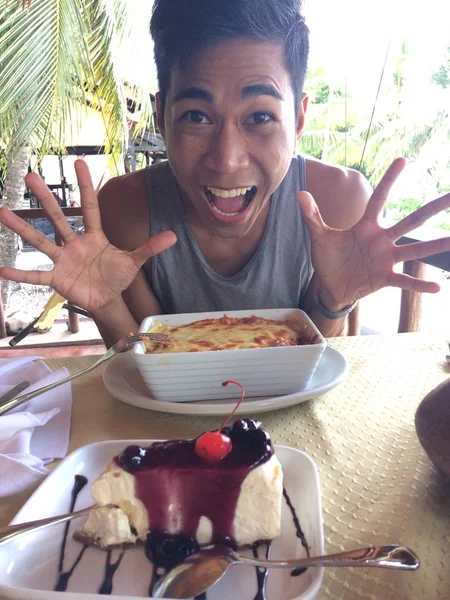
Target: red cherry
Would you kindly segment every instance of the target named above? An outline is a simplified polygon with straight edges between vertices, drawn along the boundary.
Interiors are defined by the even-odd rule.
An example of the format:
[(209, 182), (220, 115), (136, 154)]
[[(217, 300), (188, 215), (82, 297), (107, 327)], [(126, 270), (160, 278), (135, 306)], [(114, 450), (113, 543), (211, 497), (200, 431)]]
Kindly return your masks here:
[(221, 460), (231, 451), (232, 445), (230, 438), (219, 431), (214, 431), (212, 432), (205, 432), (196, 440), (195, 447), (195, 451), (198, 456), (208, 462), (217, 462)]
[(195, 446), (195, 451), (198, 456), (208, 462), (218, 462), (228, 455), (232, 448), (232, 443), (230, 438), (222, 433), (221, 431), (229, 421), (243, 400), (245, 393), (243, 386), (240, 383), (230, 380), (222, 382), (222, 386), (225, 386), (231, 383), (240, 387), (241, 391), (241, 395), (239, 400), (231, 413), (217, 431), (207, 432), (203, 433), (196, 441)]

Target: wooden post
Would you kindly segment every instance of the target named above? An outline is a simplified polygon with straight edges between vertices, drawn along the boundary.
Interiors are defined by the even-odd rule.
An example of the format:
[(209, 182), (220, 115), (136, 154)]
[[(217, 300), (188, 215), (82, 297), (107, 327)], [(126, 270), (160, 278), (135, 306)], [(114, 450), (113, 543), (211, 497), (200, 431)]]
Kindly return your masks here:
[[(418, 332), (420, 328), (422, 308), (422, 300), (421, 293), (402, 290), (401, 297), (400, 315), (398, 333), (411, 332)], [(417, 260), (404, 262), (403, 273), (418, 278), (424, 279), (426, 274), (426, 264)]]
[[(68, 328), (71, 333), (79, 333), (79, 319), (77, 314), (71, 311), (68, 311)], [(59, 234), (55, 229), (55, 243), (59, 246), (64, 245), (62, 239)]]
[(0, 283), (0, 339), (6, 337), (6, 330), (5, 315), (4, 308), (1, 296), (1, 281)]
[(348, 316), (348, 329), (347, 336), (355, 336), (360, 335), (360, 316), (359, 301), (355, 307)]

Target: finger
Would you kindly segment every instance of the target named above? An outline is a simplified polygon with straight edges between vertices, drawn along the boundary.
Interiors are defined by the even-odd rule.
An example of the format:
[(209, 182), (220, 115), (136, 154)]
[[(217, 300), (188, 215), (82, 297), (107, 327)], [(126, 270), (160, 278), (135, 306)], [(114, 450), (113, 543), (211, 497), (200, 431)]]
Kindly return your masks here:
[(165, 231), (149, 238), (145, 243), (131, 253), (131, 255), (136, 265), (140, 268), (145, 261), (167, 249), (174, 245), (177, 241), (176, 235), (171, 231)]
[(395, 263), (425, 258), (440, 253), (450, 251), (450, 237), (443, 238), (424, 242), (411, 243), (395, 247)]
[(316, 241), (320, 237), (329, 229), (325, 224), (320, 213), (320, 211), (312, 195), (308, 192), (302, 191), (297, 196), (299, 205), (304, 219), (307, 225), (312, 241)]
[(438, 283), (415, 278), (405, 274), (399, 273), (393, 273), (389, 279), (388, 284), (391, 286), (401, 288), (407, 291), (425, 293), (439, 293), (440, 287)]
[(73, 231), (68, 222), (53, 194), (39, 175), (35, 173), (29, 173), (25, 178), (25, 182), (38, 200), (44, 211), (47, 217), (54, 225), (65, 244), (75, 237), (76, 237), (76, 233)]
[(41, 233), (16, 215), (7, 207), (0, 207), (0, 222), (2, 223), (22, 238), (23, 238), (34, 247), (48, 256), (52, 261), (56, 261), (60, 254), (61, 250), (60, 248)]
[(77, 159), (74, 164), (78, 183), (80, 190), (80, 196), (83, 219), (85, 230), (88, 233), (102, 230), (100, 213), (99, 209), (97, 196), (94, 189), (89, 169), (87, 163), (82, 159)]
[(23, 283), (27, 283), (37, 285), (51, 286), (53, 275), (52, 271), (29, 271), (17, 269), (9, 267), (0, 267), (0, 276), (4, 279)]
[(364, 218), (375, 220), (377, 219), (385, 203), (389, 193), (393, 185), (404, 168), (406, 164), (406, 160), (403, 158), (397, 158), (388, 169), (375, 189), (368, 203), (366, 210), (364, 214)]
[(431, 217), (446, 209), (450, 208), (450, 193), (449, 193), (441, 197), (426, 204), (415, 211), (393, 226), (386, 230), (391, 239), (394, 241), (422, 225)]

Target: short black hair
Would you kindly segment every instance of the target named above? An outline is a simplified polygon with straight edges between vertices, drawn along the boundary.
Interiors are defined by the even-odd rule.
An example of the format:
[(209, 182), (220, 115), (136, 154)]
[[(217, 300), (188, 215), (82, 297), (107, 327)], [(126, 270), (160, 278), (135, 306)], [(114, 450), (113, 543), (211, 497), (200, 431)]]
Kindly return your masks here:
[(169, 87), (171, 69), (176, 64), (182, 67), (193, 53), (203, 47), (236, 37), (252, 37), (258, 40), (278, 42), (283, 45), (286, 65), (290, 74), (295, 103), (296, 114), (299, 108), (307, 66), (309, 50), (309, 32), (302, 14), (302, 0), (155, 0), (150, 28), (154, 43), (154, 53), (157, 70), (159, 88), (163, 108)]

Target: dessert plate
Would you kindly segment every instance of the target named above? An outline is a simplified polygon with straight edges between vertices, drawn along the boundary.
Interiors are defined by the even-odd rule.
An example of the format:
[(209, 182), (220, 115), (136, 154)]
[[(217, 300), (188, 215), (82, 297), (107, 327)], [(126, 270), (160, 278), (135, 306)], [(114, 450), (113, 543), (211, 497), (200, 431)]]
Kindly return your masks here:
[[(106, 389), (116, 398), (128, 404), (151, 410), (170, 413), (196, 415), (229, 415), (236, 403), (236, 399), (189, 402), (170, 402), (153, 399), (138, 370), (130, 353), (116, 356), (109, 364), (104, 372), (103, 378)], [(327, 346), (307, 388), (294, 394), (272, 397), (258, 397), (246, 398), (238, 409), (236, 414), (252, 414), (271, 411), (292, 406), (323, 394), (337, 386), (344, 378), (347, 372), (347, 362), (343, 355), (338, 351)]]
[[(16, 538), (0, 547), (0, 594), (2, 598), (21, 600), (98, 600), (98, 591), (104, 578), (107, 552), (89, 547), (74, 570), (64, 594), (53, 591), (57, 578), (59, 556), (65, 526), (61, 524)], [(82, 447), (71, 454), (54, 470), (31, 497), (12, 522), (18, 523), (60, 514), (68, 512), (75, 474), (85, 475), (89, 482), (79, 495), (75, 508), (81, 509), (92, 504), (90, 485), (103, 470), (106, 462), (130, 444), (149, 445), (150, 441), (123, 440), (100, 442)], [(304, 453), (289, 447), (275, 446), (276, 453), (283, 467), (285, 489), (297, 514), (312, 555), (324, 554), (319, 477), (315, 463)], [(140, 546), (126, 550), (122, 561), (113, 576), (111, 598), (115, 600), (136, 600), (148, 596), (152, 567), (145, 555), (144, 548)], [(321, 586), (323, 568), (311, 568), (296, 578), (287, 570), (273, 569), (268, 573), (265, 600), (312, 600)], [(207, 593), (207, 600), (228, 600), (233, 597), (242, 600), (254, 600), (257, 590), (256, 570), (252, 567), (237, 565)], [(305, 556), (305, 551), (296, 535), (292, 514), (283, 500), (281, 535), (272, 544), (270, 559), (284, 559)], [(71, 523), (68, 536), (63, 569), (68, 572), (83, 546), (72, 539), (71, 533), (82, 524), (82, 518)], [(111, 562), (117, 561), (120, 550), (112, 550)]]

